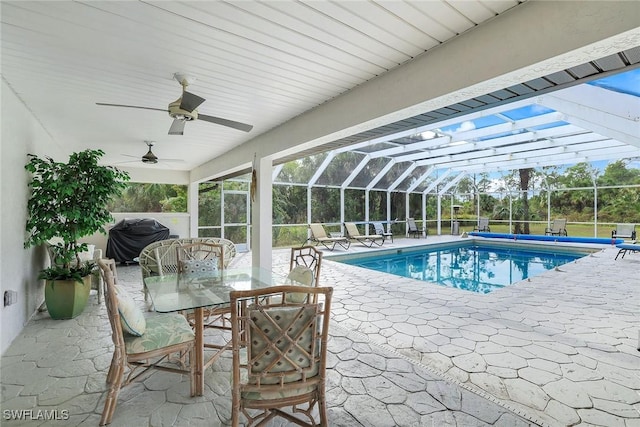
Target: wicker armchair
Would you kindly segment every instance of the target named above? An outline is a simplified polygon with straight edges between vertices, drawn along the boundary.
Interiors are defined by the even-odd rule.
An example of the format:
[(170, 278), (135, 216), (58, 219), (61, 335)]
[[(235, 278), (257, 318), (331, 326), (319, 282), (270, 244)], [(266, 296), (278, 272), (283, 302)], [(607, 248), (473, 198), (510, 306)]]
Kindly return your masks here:
[[(230, 240), (212, 237), (210, 238), (189, 238), (171, 239), (154, 242), (145, 247), (141, 252), (139, 258), (139, 263), (141, 270), (143, 280), (148, 277), (155, 276), (161, 276), (178, 272), (178, 249), (184, 246), (199, 243), (207, 243), (224, 245), (224, 256), (223, 261), (224, 267), (228, 267), (230, 263), (236, 254), (236, 247)], [(143, 287), (146, 302), (149, 300), (146, 292), (146, 288)]]

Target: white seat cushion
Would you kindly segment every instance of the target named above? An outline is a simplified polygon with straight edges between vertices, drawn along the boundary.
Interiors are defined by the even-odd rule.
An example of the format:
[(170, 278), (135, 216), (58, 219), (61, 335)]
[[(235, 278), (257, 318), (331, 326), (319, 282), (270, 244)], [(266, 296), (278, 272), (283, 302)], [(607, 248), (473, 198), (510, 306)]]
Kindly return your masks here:
[(115, 288), (118, 301), (118, 310), (120, 317), (123, 331), (131, 335), (139, 337), (145, 333), (146, 327), (146, 321), (142, 310), (138, 307), (133, 299), (124, 288), (117, 286)]

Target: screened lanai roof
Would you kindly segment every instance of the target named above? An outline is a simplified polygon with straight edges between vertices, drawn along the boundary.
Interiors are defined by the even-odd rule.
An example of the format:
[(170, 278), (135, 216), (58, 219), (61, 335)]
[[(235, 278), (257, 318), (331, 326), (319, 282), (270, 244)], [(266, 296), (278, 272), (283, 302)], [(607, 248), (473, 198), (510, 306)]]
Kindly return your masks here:
[[(375, 190), (413, 192), (431, 192), (439, 183), (450, 187), (466, 176), (477, 173), (507, 172), (515, 169), (576, 164), (580, 162), (611, 161), (640, 157), (640, 68), (629, 67), (627, 71), (553, 91), (529, 91), (529, 95), (511, 102), (494, 102), (494, 106), (485, 106), (467, 114), (451, 114), (451, 118), (446, 118), (316, 154), (323, 158), (317, 169), (308, 171), (298, 184), (310, 186), (329, 186)], [(274, 172), (274, 183), (290, 182), (290, 177), (285, 177), (280, 164)], [(638, 62), (640, 58), (640, 47), (626, 52), (625, 60)], [(327, 168), (332, 161), (345, 162), (349, 166), (326, 174)], [(584, 66), (572, 71), (575, 76), (586, 72)], [(490, 94), (495, 99), (501, 91)]]

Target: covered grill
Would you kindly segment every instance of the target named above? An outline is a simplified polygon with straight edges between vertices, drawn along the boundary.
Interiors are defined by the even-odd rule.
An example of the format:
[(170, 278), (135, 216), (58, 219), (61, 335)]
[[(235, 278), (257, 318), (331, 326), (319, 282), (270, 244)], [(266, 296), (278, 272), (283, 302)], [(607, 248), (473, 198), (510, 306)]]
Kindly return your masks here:
[(106, 251), (106, 256), (113, 259), (118, 262), (130, 262), (137, 258), (144, 247), (156, 241), (170, 239), (170, 229), (151, 218), (135, 219), (124, 219), (115, 224), (109, 231), (109, 236)]

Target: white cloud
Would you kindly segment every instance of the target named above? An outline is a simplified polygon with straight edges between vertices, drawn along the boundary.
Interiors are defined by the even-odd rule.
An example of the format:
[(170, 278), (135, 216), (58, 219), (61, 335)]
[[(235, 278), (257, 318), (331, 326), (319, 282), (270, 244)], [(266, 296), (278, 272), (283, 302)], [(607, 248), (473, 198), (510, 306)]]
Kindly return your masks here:
[(460, 132), (473, 130), (476, 128), (474, 123), (471, 121), (465, 121), (460, 124), (460, 126), (454, 131), (456, 132)]

